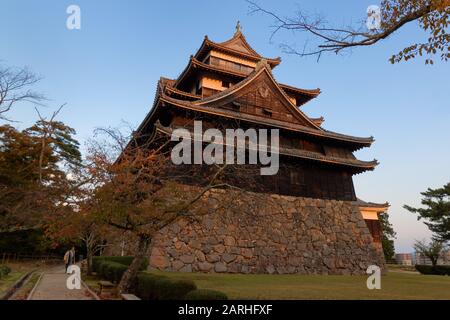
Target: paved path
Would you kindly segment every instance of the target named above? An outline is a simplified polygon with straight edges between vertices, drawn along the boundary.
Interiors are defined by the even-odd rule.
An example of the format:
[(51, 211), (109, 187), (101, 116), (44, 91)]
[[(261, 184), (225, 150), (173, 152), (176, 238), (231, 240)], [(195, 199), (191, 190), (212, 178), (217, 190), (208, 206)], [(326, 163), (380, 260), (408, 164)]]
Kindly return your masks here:
[(43, 274), (29, 300), (95, 300), (82, 284), (81, 289), (77, 290), (78, 289), (71, 290), (66, 287), (66, 282), (68, 275), (64, 271), (64, 267), (60, 266), (47, 271)]

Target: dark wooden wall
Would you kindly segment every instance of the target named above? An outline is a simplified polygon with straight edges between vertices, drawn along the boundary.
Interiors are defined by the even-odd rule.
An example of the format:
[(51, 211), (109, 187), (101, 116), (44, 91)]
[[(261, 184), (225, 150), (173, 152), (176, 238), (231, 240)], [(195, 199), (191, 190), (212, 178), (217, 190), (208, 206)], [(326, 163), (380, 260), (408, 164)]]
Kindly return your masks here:
[(366, 224), (371, 234), (374, 241), (378, 243), (381, 242), (381, 237), (382, 233), (380, 221), (378, 220), (371, 220), (365, 219)]
[[(354, 201), (356, 199), (352, 177), (353, 173), (346, 167), (293, 157), (283, 156), (280, 159), (280, 168), (277, 174), (273, 176), (260, 176), (260, 168), (256, 165), (249, 165), (229, 166), (225, 182), (250, 191), (316, 198)], [(313, 152), (323, 155), (345, 158), (354, 158), (352, 152), (344, 146), (327, 145), (322, 142), (313, 140), (306, 136), (290, 134), (280, 131), (280, 144), (285, 147)], [(188, 112), (175, 115), (165, 125), (172, 125), (176, 127), (182, 127), (192, 130), (193, 119), (203, 121), (203, 130), (210, 128), (216, 128), (222, 131), (226, 128), (238, 128), (247, 129), (249, 124), (239, 121), (224, 121), (216, 118), (214, 122), (211, 117)], [(185, 183), (201, 185), (207, 183), (209, 166), (195, 165), (183, 165), (181, 166), (173, 166), (167, 174), (172, 174), (174, 178)]]
[[(268, 176), (264, 176), (260, 175), (260, 167), (257, 165), (240, 165), (228, 166), (221, 181), (248, 191), (315, 198), (354, 201), (356, 198), (351, 174), (341, 170), (331, 167), (327, 168), (306, 162), (300, 161), (296, 164), (287, 164), (282, 159), (280, 169), (276, 175)], [(213, 174), (215, 167), (204, 165), (193, 165), (173, 165), (167, 172), (167, 176), (186, 184), (197, 185), (206, 185)]]

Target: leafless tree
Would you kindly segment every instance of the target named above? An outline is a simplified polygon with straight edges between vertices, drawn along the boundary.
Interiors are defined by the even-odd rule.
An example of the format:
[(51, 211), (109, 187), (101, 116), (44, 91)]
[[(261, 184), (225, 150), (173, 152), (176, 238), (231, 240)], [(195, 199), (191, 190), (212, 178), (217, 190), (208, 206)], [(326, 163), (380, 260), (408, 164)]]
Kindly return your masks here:
[(9, 119), (4, 115), (12, 109), (15, 104), (22, 102), (29, 102), (40, 105), (45, 98), (42, 94), (35, 92), (31, 88), (42, 79), (36, 75), (26, 67), (22, 68), (5, 67), (0, 65), (0, 119), (5, 120)]

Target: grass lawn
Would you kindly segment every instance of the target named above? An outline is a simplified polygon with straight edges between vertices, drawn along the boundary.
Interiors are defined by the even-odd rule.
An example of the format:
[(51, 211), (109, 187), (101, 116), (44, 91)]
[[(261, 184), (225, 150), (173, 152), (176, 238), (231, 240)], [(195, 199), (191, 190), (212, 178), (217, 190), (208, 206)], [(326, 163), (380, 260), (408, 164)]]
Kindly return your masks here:
[(388, 264), (388, 270), (391, 271), (400, 271), (398, 270), (405, 271), (413, 272), (417, 273), (418, 272), (415, 267), (416, 266), (410, 265), (402, 265)]
[(100, 297), (100, 299), (109, 300), (121, 300), (120, 296), (118, 295), (116, 291), (108, 292), (104, 292), (100, 295), (100, 288), (99, 281), (102, 280), (102, 279), (95, 275), (92, 275), (82, 274), (82, 279), (86, 285)]
[(97, 293), (100, 291), (100, 287), (98, 282), (101, 280), (100, 278), (94, 275), (87, 276), (89, 275), (85, 274), (82, 274), (82, 279), (86, 284), (89, 288)]
[(450, 276), (439, 276), (423, 275), (398, 271), (391, 271), (381, 278), (381, 290), (369, 290), (366, 286), (367, 276), (331, 276), (309, 275), (258, 275), (224, 274), (177, 273), (167, 272), (153, 272), (159, 274), (163, 274), (173, 279), (189, 279), (194, 281), (199, 288), (219, 290), (227, 294), (230, 299), (361, 299), (450, 299)]
[(26, 300), (29, 294), (38, 280), (40, 276), (40, 272), (34, 272), (22, 287), (16, 291), (10, 299), (11, 300)]
[(1, 279), (0, 280), (0, 297), (4, 297), (3, 296), (11, 286), (15, 284), (20, 278), (28, 272), (35, 268), (36, 267), (32, 264), (28, 263), (11, 263), (7, 265), (13, 270), (7, 276)]
[(0, 298), (4, 296), (10, 287), (14, 285), (26, 272), (24, 271), (13, 271), (10, 273), (5, 277), (1, 279), (0, 280)]

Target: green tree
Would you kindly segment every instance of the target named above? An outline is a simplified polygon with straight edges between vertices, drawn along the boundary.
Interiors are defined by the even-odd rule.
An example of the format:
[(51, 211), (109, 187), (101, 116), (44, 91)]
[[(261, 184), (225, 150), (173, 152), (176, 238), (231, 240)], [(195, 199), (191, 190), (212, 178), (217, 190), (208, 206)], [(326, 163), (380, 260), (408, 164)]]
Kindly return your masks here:
[(30, 128), (20, 131), (9, 125), (0, 126), (0, 231), (11, 231), (42, 227), (44, 216), (67, 207), (71, 192), (75, 190), (75, 182), (68, 178), (68, 168), (80, 163), (81, 157), (78, 147), (78, 143), (74, 138), (75, 130), (61, 122), (54, 120), (55, 112), (53, 117), (49, 120), (43, 118)]
[(415, 208), (404, 204), (404, 208), (410, 212), (418, 214), (418, 220), (423, 219), (426, 221), (424, 222), (433, 233), (434, 235), (433, 239), (444, 242), (450, 240), (450, 182), (441, 188), (434, 189), (428, 188), (427, 191), (421, 193), (422, 197), (421, 203), (425, 208)]
[(385, 258), (386, 261), (390, 260), (394, 257), (395, 253), (394, 239), (396, 238), (396, 233), (393, 228), (392, 224), (389, 221), (389, 215), (386, 211), (386, 213), (380, 214), (379, 219), (381, 225), (382, 231), (382, 246)]
[(442, 253), (444, 249), (444, 245), (442, 241), (433, 240), (428, 244), (424, 241), (416, 241), (414, 245), (416, 252), (430, 259), (431, 263), (434, 268), (437, 264), (437, 262)]

